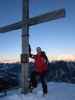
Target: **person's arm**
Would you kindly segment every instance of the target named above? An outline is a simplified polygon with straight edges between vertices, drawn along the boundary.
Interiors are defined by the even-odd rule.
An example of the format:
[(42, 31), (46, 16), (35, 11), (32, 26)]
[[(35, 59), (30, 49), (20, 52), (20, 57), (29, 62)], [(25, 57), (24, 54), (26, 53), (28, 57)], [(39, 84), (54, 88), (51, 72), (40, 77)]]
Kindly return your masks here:
[(43, 55), (45, 59), (45, 63), (48, 64), (49, 63), (48, 58), (46, 55), (46, 54), (43, 50), (42, 55)]
[(35, 55), (31, 53), (31, 48), (29, 44), (29, 57), (33, 58), (34, 60), (35, 56)]
[(34, 59), (35, 57), (35, 55), (34, 54), (30, 54), (30, 57)]

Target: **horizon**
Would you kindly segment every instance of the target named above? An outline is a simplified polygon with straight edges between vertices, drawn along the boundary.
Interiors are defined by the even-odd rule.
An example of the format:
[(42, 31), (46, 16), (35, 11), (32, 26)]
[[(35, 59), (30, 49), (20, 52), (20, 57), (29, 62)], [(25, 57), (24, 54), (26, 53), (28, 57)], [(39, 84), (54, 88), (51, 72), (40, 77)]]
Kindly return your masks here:
[[(75, 61), (75, 55), (50, 55), (52, 56), (47, 55), (49, 62), (56, 61)], [(9, 58), (6, 59), (6, 57), (0, 57), (0, 63), (18, 63), (16, 62), (20, 63), (20, 57), (18, 55), (16, 60), (16, 58), (13, 58), (13, 59), (9, 57)], [(29, 57), (29, 62), (34, 62), (34, 60), (30, 58)], [(18, 60), (18, 58), (19, 58), (19, 59)]]

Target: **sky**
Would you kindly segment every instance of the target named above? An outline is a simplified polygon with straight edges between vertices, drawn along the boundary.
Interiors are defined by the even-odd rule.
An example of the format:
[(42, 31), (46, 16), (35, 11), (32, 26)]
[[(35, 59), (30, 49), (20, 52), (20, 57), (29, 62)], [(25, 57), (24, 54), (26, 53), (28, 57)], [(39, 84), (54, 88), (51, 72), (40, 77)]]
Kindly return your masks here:
[[(66, 17), (60, 19), (47, 22), (37, 25), (30, 27), (29, 32), (30, 36), (29, 36), (31, 48), (32, 48), (32, 53), (35, 53), (36, 51), (36, 47), (39, 46), (46, 52), (48, 56), (50, 56), (73, 55), (74, 57), (75, 53), (75, 44), (74, 46), (75, 40), (75, 27), (74, 29), (75, 23), (75, 18), (74, 20), (75, 12), (75, 0), (30, 0), (29, 5), (29, 16), (31, 17), (43, 14), (47, 12), (50, 12), (58, 9), (65, 8), (66, 12)], [(19, 57), (21, 53), (22, 49), (21, 48), (21, 29), (19, 30), (8, 32), (4, 34), (0, 34), (0, 57), (1, 61), (3, 59), (9, 60), (7, 59), (15, 59), (15, 60), (19, 59)], [(0, 27), (6, 25), (19, 21), (22, 19), (22, 0), (0, 0)]]

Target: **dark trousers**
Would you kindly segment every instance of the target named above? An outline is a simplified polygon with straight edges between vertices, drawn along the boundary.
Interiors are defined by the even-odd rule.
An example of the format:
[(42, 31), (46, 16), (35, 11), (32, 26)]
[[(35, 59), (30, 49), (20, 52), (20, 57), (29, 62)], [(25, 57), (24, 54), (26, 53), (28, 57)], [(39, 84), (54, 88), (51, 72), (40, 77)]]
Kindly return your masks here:
[[(32, 89), (37, 87), (38, 81), (38, 79), (40, 79), (40, 81), (42, 85), (43, 93), (47, 93), (48, 91), (47, 87), (47, 83), (46, 78), (47, 72), (45, 72), (45, 71), (41, 73), (42, 74), (35, 72), (37, 71), (33, 71), (31, 74), (31, 76), (29, 88), (33, 87), (32, 88)], [(39, 78), (37, 78), (38, 76)]]

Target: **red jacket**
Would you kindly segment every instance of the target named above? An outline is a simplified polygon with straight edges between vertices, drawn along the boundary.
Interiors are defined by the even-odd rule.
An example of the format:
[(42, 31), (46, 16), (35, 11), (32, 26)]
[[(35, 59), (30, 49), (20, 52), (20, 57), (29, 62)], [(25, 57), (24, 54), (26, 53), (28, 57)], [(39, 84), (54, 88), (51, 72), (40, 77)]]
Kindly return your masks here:
[(41, 52), (41, 54), (37, 54), (34, 56), (35, 62), (35, 68), (36, 72), (43, 73), (41, 72), (47, 71), (48, 67), (47, 62), (46, 64), (46, 59), (42, 54)]

